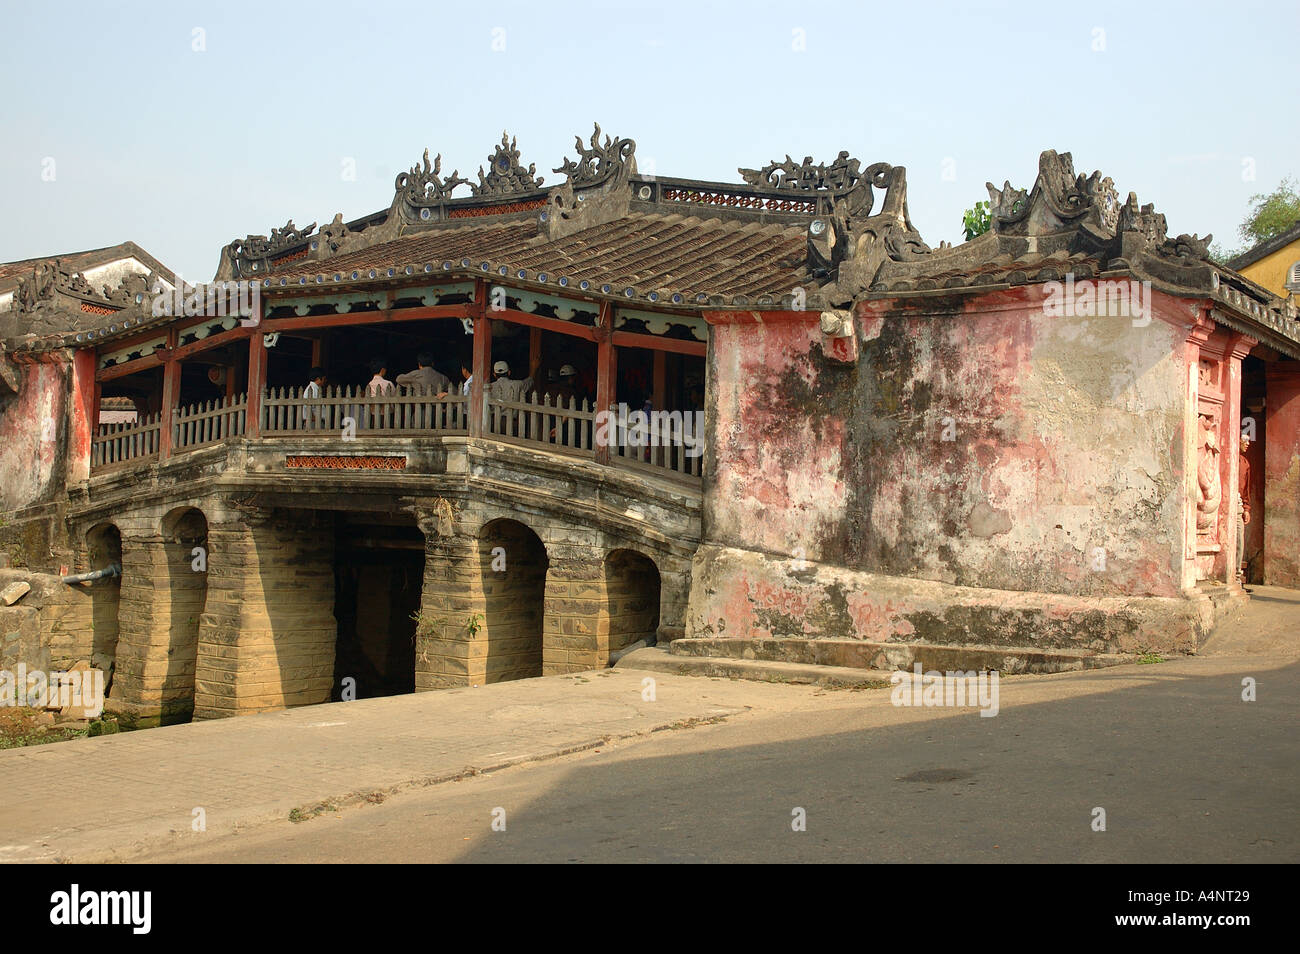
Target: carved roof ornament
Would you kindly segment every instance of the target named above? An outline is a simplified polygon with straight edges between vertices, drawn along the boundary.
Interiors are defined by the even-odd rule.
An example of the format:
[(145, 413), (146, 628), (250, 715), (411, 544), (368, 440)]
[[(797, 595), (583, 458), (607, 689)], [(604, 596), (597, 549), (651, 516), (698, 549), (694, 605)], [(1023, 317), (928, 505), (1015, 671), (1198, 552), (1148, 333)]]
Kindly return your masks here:
[(1043, 236), (1069, 231), (1081, 226), (1093, 230), (1098, 237), (1115, 235), (1120, 211), (1118, 195), (1110, 178), (1102, 178), (1100, 172), (1094, 171), (1091, 176), (1075, 175), (1070, 154), (1046, 150), (1040, 156), (1038, 177), (1028, 194), (1007, 184), (1000, 190), (989, 183), (991, 230), (997, 233), (1019, 236)]
[(584, 147), (580, 136), (575, 136), (575, 146), (580, 158), (575, 162), (566, 158), (560, 167), (552, 171), (566, 175), (568, 185), (575, 187), (592, 187), (601, 185), (617, 176), (627, 178), (636, 175), (635, 152), (635, 142), (629, 138), (613, 139), (607, 135), (602, 146), (600, 142), (601, 126), (594, 122), (594, 131), (590, 139), (590, 148)]
[(1207, 234), (1203, 239), (1194, 234), (1190, 235), (1184, 233), (1174, 238), (1167, 238), (1154, 249), (1156, 253), (1165, 257), (1185, 260), (1189, 262), (1204, 261), (1208, 259), (1210, 245), (1213, 239), (1212, 234)]
[(848, 151), (841, 151), (833, 162), (828, 165), (824, 163), (814, 164), (811, 157), (805, 157), (802, 164), (796, 164), (787, 153), (784, 162), (773, 162), (759, 170), (739, 168), (739, 172), (746, 183), (759, 187), (808, 191), (813, 190), (845, 191), (855, 186), (860, 177), (859, 161), (850, 157)]
[(355, 233), (351, 231), (343, 220), (341, 213), (337, 213), (328, 224), (321, 226), (314, 248), (309, 251), (308, 258), (315, 260), (326, 259), (338, 254), (354, 242)]
[(423, 153), (423, 166), (417, 165), (396, 177), (395, 186), (397, 193), (402, 194), (410, 204), (416, 207), (426, 207), (442, 203), (452, 198), (451, 194), (456, 187), (463, 184), (469, 184), (469, 180), (460, 177), (455, 169), (445, 180), (441, 177), (441, 154), (436, 155), (431, 167), (427, 147)]
[[(807, 266), (812, 277), (830, 280), (823, 290), (827, 301), (845, 303), (869, 288), (876, 273), (885, 261), (910, 261), (932, 252), (914, 227), (907, 209), (905, 168), (877, 162), (862, 170), (860, 162), (842, 150), (831, 163), (813, 163), (811, 156), (796, 164), (788, 155), (783, 162), (773, 162), (758, 170), (740, 168), (741, 177), (753, 188), (773, 194), (814, 193), (823, 196), (830, 206), (829, 214), (819, 215), (808, 225)], [(873, 214), (876, 188), (885, 192), (880, 211)]]
[(51, 304), (55, 300), (56, 285), (69, 283), (71, 277), (66, 269), (62, 267), (61, 260), (55, 258), (54, 262), (44, 261), (37, 263), (32, 272), (20, 278), (14, 291), (12, 309), (16, 313), (29, 314), (44, 306)]
[(519, 160), (520, 154), (515, 140), (503, 131), (501, 143), (496, 146), (494, 153), (488, 156), (490, 172), (485, 175), (481, 165), (478, 171), (479, 186), (469, 185), (474, 196), (504, 196), (536, 192), (543, 184), (543, 177), (535, 177), (536, 165), (531, 163), (525, 170)]
[(575, 162), (566, 158), (560, 167), (552, 170), (566, 174), (566, 182), (550, 191), (548, 209), (541, 215), (541, 223), (547, 237), (552, 240), (625, 216), (628, 212), (631, 199), (631, 178), (637, 174), (635, 158), (635, 141), (626, 138), (618, 139), (607, 136), (601, 144), (601, 126), (594, 122), (594, 131), (590, 139), (590, 148), (585, 148), (580, 137), (574, 136), (579, 159)]
[(316, 228), (315, 222), (302, 229), (296, 228), (290, 218), (282, 228), (272, 228), (269, 235), (249, 235), (242, 239), (235, 239), (223, 248), (217, 277), (221, 279), (246, 279), (250, 277), (259, 277), (270, 269), (270, 260), (277, 255), (306, 240)]

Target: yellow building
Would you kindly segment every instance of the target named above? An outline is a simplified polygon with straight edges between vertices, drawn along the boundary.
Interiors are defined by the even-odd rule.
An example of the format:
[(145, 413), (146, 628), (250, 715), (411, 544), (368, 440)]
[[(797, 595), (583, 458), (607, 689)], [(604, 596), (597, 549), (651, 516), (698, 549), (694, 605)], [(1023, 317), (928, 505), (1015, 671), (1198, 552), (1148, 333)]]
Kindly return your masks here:
[(1284, 299), (1291, 294), (1300, 293), (1300, 219), (1292, 227), (1279, 235), (1258, 245), (1230, 261), (1228, 265), (1240, 274)]

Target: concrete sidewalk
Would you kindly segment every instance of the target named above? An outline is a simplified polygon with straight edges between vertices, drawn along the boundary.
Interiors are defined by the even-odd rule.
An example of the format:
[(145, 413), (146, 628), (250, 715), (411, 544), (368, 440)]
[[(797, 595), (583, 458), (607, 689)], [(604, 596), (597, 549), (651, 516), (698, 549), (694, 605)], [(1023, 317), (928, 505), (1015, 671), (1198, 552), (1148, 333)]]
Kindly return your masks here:
[[(595, 747), (603, 742), (734, 715), (754, 705), (753, 685), (629, 670), (604, 671), (318, 706), (0, 751), (0, 861), (95, 861), (129, 857), (191, 828), (196, 807), (204, 810), (208, 832), (228, 832), (276, 819), (330, 799), (337, 804)], [(760, 705), (780, 709), (811, 703), (811, 688), (770, 685)], [(643, 700), (643, 679), (655, 679), (655, 701)]]

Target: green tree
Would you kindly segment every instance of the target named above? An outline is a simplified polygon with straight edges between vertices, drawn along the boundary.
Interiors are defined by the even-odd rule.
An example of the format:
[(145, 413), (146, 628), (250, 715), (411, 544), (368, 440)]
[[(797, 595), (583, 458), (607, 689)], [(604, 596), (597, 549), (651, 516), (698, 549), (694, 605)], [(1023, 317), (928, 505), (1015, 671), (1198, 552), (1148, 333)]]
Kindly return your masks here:
[(965, 210), (963, 214), (963, 226), (965, 233), (965, 240), (969, 241), (989, 231), (991, 224), (989, 201), (976, 202), (972, 209)]
[(1257, 194), (1250, 197), (1251, 209), (1238, 227), (1238, 235), (1246, 244), (1243, 248), (1232, 250), (1223, 249), (1218, 243), (1212, 245), (1210, 255), (1215, 262), (1224, 263), (1257, 245), (1283, 233), (1300, 221), (1300, 196), (1293, 181), (1285, 177), (1273, 192), (1265, 194)]

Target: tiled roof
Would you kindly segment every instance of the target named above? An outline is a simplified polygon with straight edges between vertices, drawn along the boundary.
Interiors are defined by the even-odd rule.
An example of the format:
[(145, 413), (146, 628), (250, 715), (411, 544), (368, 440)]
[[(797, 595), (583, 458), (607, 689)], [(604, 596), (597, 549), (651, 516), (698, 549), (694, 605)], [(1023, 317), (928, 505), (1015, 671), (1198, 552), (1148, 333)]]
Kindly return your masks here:
[(39, 263), (59, 260), (63, 268), (73, 274), (118, 260), (133, 257), (146, 266), (160, 273), (170, 281), (175, 281), (171, 271), (164, 266), (132, 241), (126, 241), (117, 245), (84, 251), (49, 255), (7, 263), (0, 263), (0, 293), (8, 292), (17, 286), (19, 279), (30, 274)]
[(1249, 266), (1300, 239), (1300, 220), (1297, 220), (1290, 228), (1273, 238), (1260, 243), (1229, 261), (1227, 265), (1236, 271)]
[(747, 224), (669, 214), (634, 214), (548, 242), (534, 221), (503, 223), (467, 223), (402, 238), (321, 261), (296, 261), (273, 272), (295, 284), (299, 277), (341, 274), (345, 281), (352, 271), (451, 261), (457, 269), (489, 264), (493, 272), (505, 265), (512, 275), (523, 269), (532, 277), (542, 273), (554, 280), (562, 276), (610, 285), (621, 293), (625, 288), (727, 296), (783, 295), (807, 281), (804, 228), (767, 224)]

